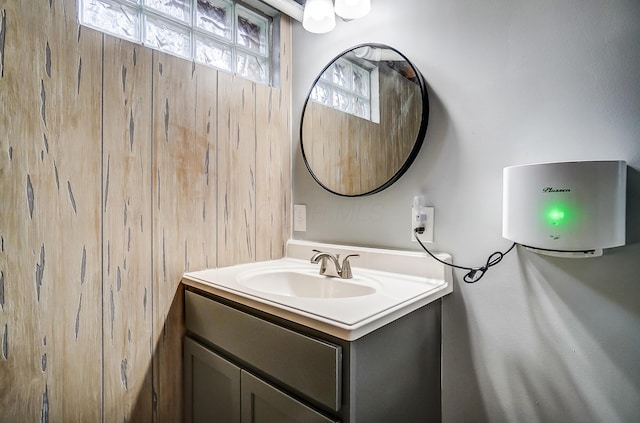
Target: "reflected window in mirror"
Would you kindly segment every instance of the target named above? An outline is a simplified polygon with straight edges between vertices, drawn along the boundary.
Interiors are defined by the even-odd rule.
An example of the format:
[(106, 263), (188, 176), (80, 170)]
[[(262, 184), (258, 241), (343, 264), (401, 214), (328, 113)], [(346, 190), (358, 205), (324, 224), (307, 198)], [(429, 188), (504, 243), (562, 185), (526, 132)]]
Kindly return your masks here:
[[(337, 60), (323, 72), (318, 82), (311, 91), (310, 100), (365, 119), (372, 120), (372, 104), (377, 104), (377, 100), (372, 102), (370, 86), (377, 85), (377, 69), (373, 68), (368, 69), (349, 58), (342, 58)], [(374, 112), (373, 116), (378, 116)]]

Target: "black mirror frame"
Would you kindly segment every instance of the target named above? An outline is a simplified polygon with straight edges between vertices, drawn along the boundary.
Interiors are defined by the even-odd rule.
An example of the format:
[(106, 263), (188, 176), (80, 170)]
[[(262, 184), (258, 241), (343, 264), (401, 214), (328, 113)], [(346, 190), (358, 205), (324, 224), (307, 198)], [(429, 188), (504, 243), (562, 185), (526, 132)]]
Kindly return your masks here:
[[(427, 131), (429, 116), (429, 101), (427, 87), (423, 76), (417, 67), (403, 54), (396, 49), (384, 44), (372, 43), (357, 45), (344, 51), (332, 59), (321, 71), (314, 81), (307, 95), (302, 111), (300, 122), (300, 146), (303, 160), (308, 171), (315, 181), (324, 189), (336, 195), (344, 197), (359, 197), (371, 195), (379, 192), (387, 188), (396, 182), (409, 168), (417, 156), (422, 146)], [(305, 112), (311, 96), (312, 90), (318, 82), (325, 71), (339, 58), (352, 51), (363, 47), (369, 47), (392, 50), (403, 58), (411, 67), (414, 71), (417, 79), (417, 84), (420, 88), (422, 103), (422, 117), (419, 130), (411, 152), (401, 167), (388, 181), (376, 188), (367, 192), (355, 194), (347, 194), (334, 191), (323, 184), (314, 173), (306, 157), (303, 142), (303, 127)]]

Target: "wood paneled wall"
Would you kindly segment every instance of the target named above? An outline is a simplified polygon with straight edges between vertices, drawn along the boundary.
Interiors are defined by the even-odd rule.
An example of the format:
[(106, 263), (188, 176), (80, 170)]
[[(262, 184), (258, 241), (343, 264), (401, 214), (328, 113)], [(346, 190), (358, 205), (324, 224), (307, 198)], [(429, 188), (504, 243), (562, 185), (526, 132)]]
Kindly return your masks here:
[(77, 26), (75, 0), (38, 0), (31, 2), (0, 0), (0, 422), (33, 421), (181, 421), (181, 376), (182, 298), (179, 281), (183, 271), (282, 257), (290, 223), (290, 26), (287, 18), (281, 19), (281, 88), (266, 87)]

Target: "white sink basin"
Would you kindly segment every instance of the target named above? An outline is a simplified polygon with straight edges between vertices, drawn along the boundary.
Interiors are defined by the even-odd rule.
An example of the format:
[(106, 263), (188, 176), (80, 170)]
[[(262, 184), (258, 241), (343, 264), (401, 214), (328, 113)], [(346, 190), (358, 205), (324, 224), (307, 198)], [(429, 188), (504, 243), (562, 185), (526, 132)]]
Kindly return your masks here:
[[(184, 273), (183, 283), (226, 299), (312, 328), (348, 340), (354, 340), (452, 292), (452, 274), (450, 269), (422, 253), (331, 245), (290, 240), (287, 249), (287, 258)], [(310, 264), (309, 259), (314, 253), (313, 248), (344, 256), (351, 253), (361, 254), (352, 261), (353, 279), (333, 278), (319, 275), (319, 264)], [(440, 259), (451, 260), (450, 256), (441, 253)]]
[(373, 294), (377, 291), (376, 284), (373, 280), (367, 278), (355, 277), (351, 279), (345, 279), (333, 278), (319, 275), (317, 269), (301, 268), (284, 268), (282, 269), (266, 269), (241, 272), (236, 278), (239, 284), (251, 290), (273, 295), (304, 298), (318, 298), (329, 299), (359, 297)]

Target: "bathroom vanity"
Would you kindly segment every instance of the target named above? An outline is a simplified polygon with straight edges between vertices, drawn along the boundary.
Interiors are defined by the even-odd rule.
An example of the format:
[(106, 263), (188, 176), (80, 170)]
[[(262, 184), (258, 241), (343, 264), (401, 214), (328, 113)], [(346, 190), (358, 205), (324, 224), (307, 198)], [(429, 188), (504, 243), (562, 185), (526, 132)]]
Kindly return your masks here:
[[(317, 276), (317, 282), (353, 285), (349, 290), (311, 291), (298, 285), (299, 280), (313, 284), (317, 267), (294, 256), (311, 256), (311, 247), (339, 254), (344, 247), (299, 243), (289, 246), (286, 259), (188, 273), (184, 275), (186, 335), (184, 342), (185, 422), (246, 422), (267, 423), (300, 422), (440, 422), (441, 297), (451, 291), (451, 273), (418, 253), (403, 253), (395, 259), (381, 258), (382, 250), (348, 248), (350, 252), (358, 252), (360, 264), (378, 263), (401, 268), (410, 274), (391, 273), (370, 268), (353, 267), (354, 280), (350, 282)], [(292, 275), (294, 291), (284, 294), (278, 281)], [(429, 272), (438, 279), (415, 276), (411, 274)], [(360, 290), (364, 286), (374, 290)]]

